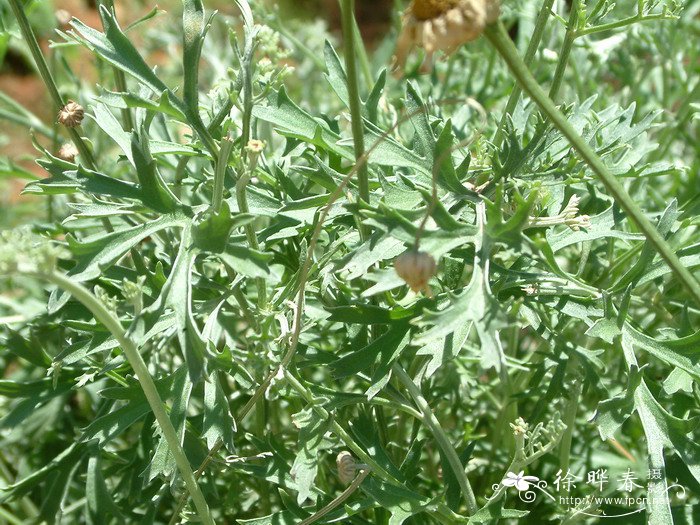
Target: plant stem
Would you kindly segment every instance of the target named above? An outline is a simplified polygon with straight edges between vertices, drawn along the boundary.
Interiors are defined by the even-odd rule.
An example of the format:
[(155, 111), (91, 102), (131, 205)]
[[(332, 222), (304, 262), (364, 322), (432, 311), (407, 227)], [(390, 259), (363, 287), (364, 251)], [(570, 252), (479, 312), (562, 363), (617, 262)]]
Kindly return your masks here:
[[(359, 91), (359, 83), (357, 67), (357, 54), (355, 36), (354, 0), (340, 0), (343, 35), (344, 39), (344, 50), (346, 70), (348, 81), (348, 86), (352, 131), (354, 144), (355, 158), (359, 161), (364, 155), (365, 150), (364, 137), (364, 127), (362, 119), (361, 102)], [(366, 203), (370, 202), (367, 164), (363, 161), (358, 170), (359, 197)]]
[(570, 7), (570, 13), (563, 44), (559, 54), (559, 59), (552, 83), (550, 87), (549, 96), (550, 99), (556, 99), (563, 80), (571, 51), (575, 40), (577, 36), (577, 31), (579, 23), (579, 14), (580, 0), (573, 0)]
[[(40, 47), (21, 3), (21, 0), (9, 0), (10, 5), (16, 18), (23, 37), (34, 59), (37, 69), (45, 84), (54, 103), (58, 108), (62, 108), (65, 104), (62, 98), (44, 57)], [(94, 158), (90, 150), (87, 145), (83, 140), (76, 128), (67, 128), (72, 140), (79, 152), (83, 161), (88, 168), (95, 170), (96, 166)]]
[(373, 79), (371, 66), (367, 52), (358, 23), (353, 15), (353, 30), (355, 42), (357, 43), (356, 48), (360, 64), (365, 81), (366, 87), (370, 91), (373, 86)]
[[(539, 12), (532, 35), (523, 59), (526, 66), (530, 67), (533, 61), (543, 36), (547, 21), (548, 21), (554, 0), (544, 0), (543, 4)], [(510, 95), (494, 139), (494, 144), (499, 147), (502, 142), (503, 134), (508, 116), (512, 114), (516, 106), (522, 91), (521, 87), (516, 83)]]
[(420, 390), (413, 380), (398, 363), (395, 363), (392, 369), (394, 374), (406, 388), (413, 399), (422, 415), (422, 420), (426, 424), (433, 434), (454, 473), (458, 481), (467, 505), (469, 515), (473, 515), (477, 510), (477, 506), (475, 496), (466, 474), (463, 466), (451, 442), (427, 403)]
[(211, 210), (217, 215), (221, 209), (223, 200), (224, 186), (224, 182), (227, 171), (228, 163), (230, 156), (234, 146), (234, 142), (229, 137), (225, 137), (221, 142), (219, 153), (216, 164), (211, 205)]
[(663, 13), (654, 13), (656, 14), (642, 15), (638, 14), (615, 22), (608, 23), (579, 30), (576, 36), (581, 36), (588, 35), (610, 30), (619, 29), (636, 23), (649, 21), (674, 19)]
[[(246, 187), (252, 176), (252, 172), (255, 168), (255, 165), (243, 167), (244, 171), (240, 177), (236, 184), (236, 197), (239, 210), (239, 213), (249, 213), (249, 208), (246, 193)], [(256, 279), (256, 285), (258, 296), (258, 304), (260, 308), (265, 308), (267, 304), (267, 295), (265, 278), (260, 277)], [(252, 250), (260, 251), (260, 247), (257, 239), (257, 235), (253, 224), (249, 223), (244, 226), (244, 228), (249, 245)]]
[[(116, 86), (118, 91), (123, 93), (127, 92), (126, 78), (124, 72), (116, 67), (112, 67)], [(130, 132), (132, 131), (134, 126), (130, 108), (128, 106), (121, 109), (122, 118), (125, 131)], [(103, 5), (113, 12), (116, 20), (116, 14), (113, 0), (101, 0), (101, 4)], [(104, 29), (104, 23), (103, 25), (103, 31)]]
[(208, 505), (198, 485), (189, 462), (183, 450), (177, 433), (170, 419), (147, 366), (132, 339), (127, 336), (119, 320), (85, 287), (62, 274), (54, 271), (48, 274), (39, 275), (69, 293), (89, 310), (98, 322), (102, 323), (119, 343), (136, 376), (171, 452), (197, 510), (200, 519), (207, 525), (214, 525)]
[(485, 35), (506, 62), (516, 79), (523, 89), (538, 105), (540, 109), (568, 140), (571, 145), (591, 168), (615, 200), (642, 232), (696, 302), (700, 305), (700, 285), (690, 272), (681, 262), (673, 250), (617, 179), (610, 173), (602, 160), (585, 140), (578, 133), (552, 101), (544, 92), (521, 59), (513, 43), (501, 22), (486, 27)]
[(353, 494), (369, 474), (369, 470), (363, 470), (341, 494), (324, 507), (311, 516), (303, 520), (299, 525), (310, 525), (317, 521), (343, 503), (349, 496)]
[[(560, 442), (560, 455), (559, 468), (564, 472), (569, 471), (570, 461), (570, 454), (573, 434), (579, 401), (583, 385), (582, 381), (580, 376), (575, 376), (574, 383), (567, 405), (567, 410), (565, 416), (564, 422), (566, 426)], [(577, 358), (572, 358), (574, 366), (572, 368), (575, 374), (577, 368), (576, 364)]]

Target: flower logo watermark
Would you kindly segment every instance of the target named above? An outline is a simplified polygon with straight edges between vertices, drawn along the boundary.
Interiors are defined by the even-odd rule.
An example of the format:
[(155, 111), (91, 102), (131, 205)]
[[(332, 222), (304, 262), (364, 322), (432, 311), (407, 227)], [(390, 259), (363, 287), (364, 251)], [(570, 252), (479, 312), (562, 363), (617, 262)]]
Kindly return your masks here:
[(514, 487), (520, 492), (527, 491), (532, 483), (536, 483), (541, 480), (534, 476), (528, 476), (524, 475), (524, 471), (520, 471), (517, 475), (512, 472), (507, 472), (506, 477), (502, 480), (502, 484), (506, 487)]
[(535, 492), (529, 489), (535, 488), (554, 501), (554, 497), (545, 490), (549, 484), (535, 476), (525, 475), (524, 470), (518, 473), (508, 472), (501, 482), (493, 485), (494, 494), (488, 499), (493, 499), (509, 488), (516, 488), (519, 499), (525, 502), (533, 502), (537, 496)]

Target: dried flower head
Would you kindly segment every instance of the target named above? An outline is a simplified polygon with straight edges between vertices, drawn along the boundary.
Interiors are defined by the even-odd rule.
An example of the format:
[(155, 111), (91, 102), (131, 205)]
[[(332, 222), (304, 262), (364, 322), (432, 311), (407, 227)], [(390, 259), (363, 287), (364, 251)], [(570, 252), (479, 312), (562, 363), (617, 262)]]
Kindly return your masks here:
[(73, 128), (79, 126), (84, 118), (84, 108), (77, 103), (71, 100), (69, 100), (67, 104), (59, 111), (57, 118), (58, 122), (66, 127)]
[(339, 453), (336, 459), (337, 470), (340, 481), (344, 484), (349, 484), (354, 479), (358, 469), (357, 463), (351, 453), (347, 451), (344, 451)]
[(430, 297), (432, 294), (427, 282), (436, 274), (437, 265), (434, 258), (428, 253), (412, 249), (399, 256), (395, 261), (394, 266), (397, 273), (409, 286), (414, 292), (423, 291)]
[(57, 156), (62, 160), (69, 162), (74, 162), (75, 158), (79, 153), (78, 149), (77, 149), (73, 143), (68, 142), (63, 144), (60, 148)]
[(402, 69), (405, 65), (407, 56), (414, 46), (423, 47), (427, 53), (422, 70), (430, 70), (435, 52), (440, 51), (450, 55), (461, 45), (479, 37), (487, 24), (496, 21), (499, 15), (500, 7), (498, 0), (413, 0), (404, 13), (402, 19), (402, 29), (397, 42), (395, 62), (397, 68)]
[(515, 435), (525, 435), (530, 427), (521, 416), (513, 423), (509, 423)]
[(264, 141), (256, 139), (251, 139), (253, 140), (249, 140), (246, 146), (246, 150), (250, 153), (257, 154), (261, 153), (264, 149), (266, 145)]

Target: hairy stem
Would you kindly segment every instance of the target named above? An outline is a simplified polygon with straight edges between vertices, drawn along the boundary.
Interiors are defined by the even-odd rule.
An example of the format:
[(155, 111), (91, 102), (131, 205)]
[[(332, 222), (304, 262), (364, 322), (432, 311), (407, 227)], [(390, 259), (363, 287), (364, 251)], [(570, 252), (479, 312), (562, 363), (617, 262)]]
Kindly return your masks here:
[[(555, 0), (544, 0), (543, 4), (539, 12), (532, 35), (523, 59), (526, 66), (530, 67), (541, 42), (552, 7)], [(521, 87), (516, 83), (510, 95), (494, 139), (494, 144), (499, 147), (502, 142), (503, 134), (508, 116), (512, 114), (516, 106), (522, 91)]]
[(226, 137), (221, 142), (218, 159), (216, 164), (212, 198), (211, 209), (215, 214), (220, 212), (223, 200), (224, 186), (224, 181), (227, 171), (229, 158), (233, 149), (234, 143), (230, 138)]
[[(53, 102), (57, 107), (62, 108), (65, 104), (47, 64), (32, 28), (21, 4), (21, 0), (9, 0), (10, 5), (16, 18), (23, 37), (34, 59), (38, 71), (48, 90)], [(94, 170), (96, 167), (95, 161), (91, 151), (78, 132), (77, 128), (66, 128), (74, 144), (78, 150), (85, 165)]]
[(696, 302), (700, 305), (700, 284), (681, 262), (673, 250), (621, 184), (608, 170), (605, 164), (588, 143), (582, 138), (552, 101), (544, 92), (523, 62), (501, 22), (487, 26), (485, 34), (491, 43), (505, 61), (521, 87), (537, 104), (542, 112), (551, 122), (568, 140), (571, 145), (591, 168), (615, 200), (642, 232), (650, 244), (666, 262), (671, 270)]
[(310, 525), (317, 521), (340, 505), (357, 490), (370, 472), (367, 470), (363, 470), (344, 491), (327, 505), (309, 517), (303, 520), (299, 525)]
[(570, 14), (562, 47), (559, 53), (559, 59), (552, 83), (550, 87), (549, 96), (553, 100), (557, 98), (566, 70), (570, 54), (575, 40), (577, 36), (577, 30), (579, 23), (579, 14), (580, 0), (573, 0), (570, 9)]
[(413, 399), (422, 415), (422, 420), (426, 424), (433, 434), (448, 462), (459, 484), (466, 502), (469, 516), (477, 512), (477, 506), (475, 496), (472, 488), (466, 475), (465, 470), (451, 442), (423, 396), (420, 390), (413, 380), (397, 362), (393, 366), (392, 371), (398, 379), (406, 388)]
[[(119, 92), (127, 92), (126, 78), (124, 72), (118, 68), (113, 67), (113, 71), (116, 87)], [(122, 118), (125, 131), (130, 132), (133, 130), (134, 125), (130, 108), (125, 107), (121, 109)], [(116, 19), (116, 14), (114, 4), (114, 0), (101, 0), (101, 4), (103, 5), (113, 12)]]
[(180, 443), (179, 437), (167, 413), (166, 409), (147, 366), (133, 341), (127, 335), (119, 320), (84, 286), (73, 281), (61, 273), (52, 272), (41, 276), (67, 292), (84, 305), (94, 316), (97, 321), (103, 324), (119, 343), (136, 376), (171, 452), (197, 510), (200, 520), (207, 525), (214, 525), (208, 505), (198, 485), (189, 462)]
[[(345, 64), (348, 81), (348, 87), (351, 117), (351, 122), (354, 145), (355, 156), (358, 161), (364, 156), (365, 149), (364, 136), (364, 127), (362, 119), (361, 101), (359, 91), (359, 83), (357, 67), (357, 45), (355, 35), (354, 0), (340, 0), (344, 45)], [(368, 204), (370, 200), (367, 163), (363, 162), (358, 168), (358, 182), (360, 198)]]

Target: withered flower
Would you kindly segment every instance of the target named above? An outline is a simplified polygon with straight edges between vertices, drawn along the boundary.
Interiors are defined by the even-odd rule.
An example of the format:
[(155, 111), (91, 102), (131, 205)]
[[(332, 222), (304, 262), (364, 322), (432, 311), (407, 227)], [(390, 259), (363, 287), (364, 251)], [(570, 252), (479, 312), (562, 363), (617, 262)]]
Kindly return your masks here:
[(430, 70), (434, 55), (438, 50), (450, 55), (461, 45), (479, 37), (487, 24), (498, 20), (500, 9), (499, 0), (413, 0), (404, 13), (402, 19), (402, 29), (398, 39), (395, 56), (395, 65), (400, 71), (405, 65), (408, 54), (415, 45), (425, 49), (426, 55), (422, 70)]
[(82, 106), (70, 99), (67, 104), (59, 111), (57, 118), (58, 122), (66, 127), (73, 128), (79, 126), (83, 120), (84, 116), (84, 110)]
[(429, 296), (433, 295), (428, 285), (428, 281), (436, 274), (437, 267), (435, 259), (429, 254), (425, 252), (411, 249), (399, 256), (394, 262), (394, 266), (397, 273), (409, 286), (414, 292), (423, 291)]
[(62, 159), (62, 160), (70, 162), (74, 162), (75, 158), (79, 153), (78, 149), (72, 143), (68, 142), (63, 144), (60, 148), (58, 152), (58, 158)]

